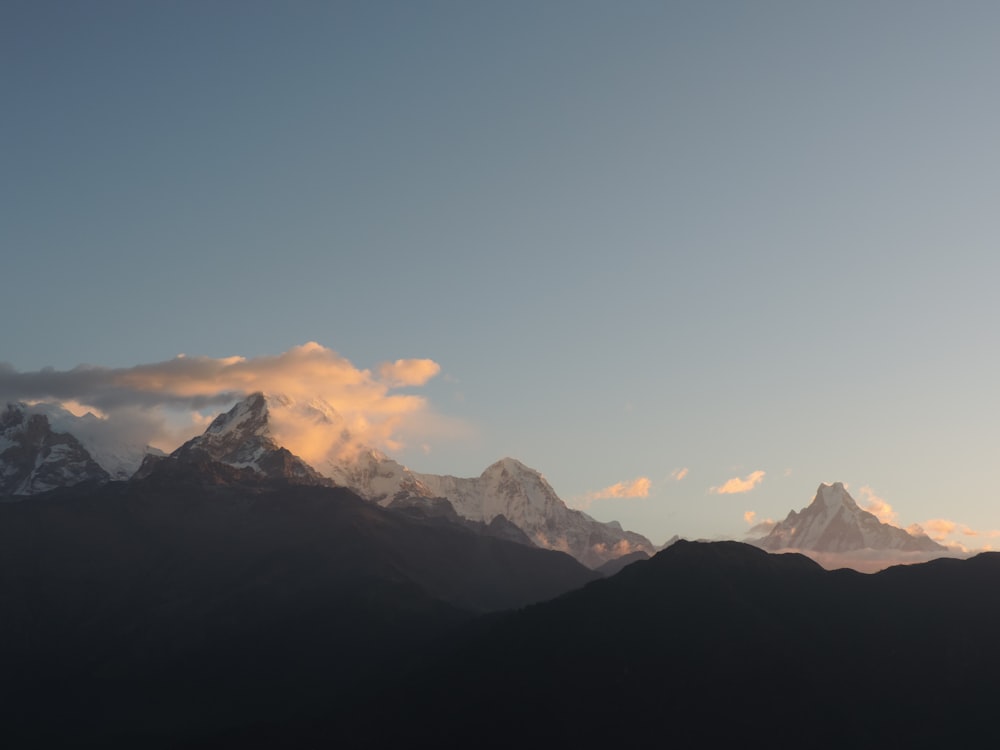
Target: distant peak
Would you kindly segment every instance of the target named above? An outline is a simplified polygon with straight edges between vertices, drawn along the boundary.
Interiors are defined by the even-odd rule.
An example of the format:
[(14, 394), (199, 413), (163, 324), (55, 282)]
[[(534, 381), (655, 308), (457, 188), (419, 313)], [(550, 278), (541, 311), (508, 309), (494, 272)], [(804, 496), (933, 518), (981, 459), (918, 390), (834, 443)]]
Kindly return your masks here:
[(518, 460), (510, 457), (505, 457), (490, 465), (483, 473), (488, 474), (501, 472), (505, 470), (514, 473), (538, 473)]
[(843, 482), (835, 482), (831, 484), (825, 483), (820, 483), (812, 504), (821, 504), (829, 507), (832, 506), (842, 505), (855, 506), (856, 504), (845, 488)]
[(843, 483), (838, 481), (839, 482), (828, 483), (824, 482), (819, 485), (817, 489), (817, 494), (828, 494), (833, 493), (838, 494), (847, 493)]

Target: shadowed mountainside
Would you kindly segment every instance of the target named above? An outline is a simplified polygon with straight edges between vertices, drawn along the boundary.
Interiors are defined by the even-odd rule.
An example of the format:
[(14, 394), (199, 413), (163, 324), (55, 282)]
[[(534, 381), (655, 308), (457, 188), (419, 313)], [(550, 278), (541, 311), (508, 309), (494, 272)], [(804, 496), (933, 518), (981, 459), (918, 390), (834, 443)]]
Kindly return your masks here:
[(211, 462), (168, 465), (141, 481), (71, 488), (36, 497), (32, 503), (0, 504), (0, 656), (5, 676), (0, 696), (9, 717), (5, 734), (25, 746), (85, 742), (173, 746), (184, 740), (253, 721), (294, 722), (323, 713), (330, 701), (343, 703), (475, 614), (520, 606), (576, 588), (598, 576), (568, 556), (485, 535), (436, 519), (422, 519), (384, 510), (343, 489), (246, 480), (238, 469)]
[(131, 747), (381, 747), (406, 743), (502, 747), (524, 742), (583, 747), (664, 738), (682, 746), (765, 737), (770, 747), (895, 747), (946, 741), (967, 744), (991, 727), (1000, 657), (1000, 553), (897, 567), (872, 575), (823, 568), (800, 554), (774, 554), (737, 542), (679, 542), (602, 580), (568, 556), (491, 536), (439, 515), (381, 509), (343, 489), (261, 481), (236, 468), (208, 461), (155, 465), (143, 481), (72, 488), (38, 496), (36, 502), (0, 505), (0, 651), (6, 674), (0, 697), (11, 718), (4, 730), (17, 747), (74, 744)]
[[(775, 555), (735, 542), (699, 543), (679, 542), (649, 560), (634, 563), (612, 578), (598, 581), (546, 603), (471, 623), (444, 653), (378, 700), (392, 704), (409, 694), (404, 713), (389, 727), (359, 718), (354, 730), (374, 747), (400, 740), (404, 726), (410, 742), (446, 735), (454, 741), (504, 748), (527, 734), (540, 744), (604, 746), (630, 739), (666, 738), (680, 746), (702, 746), (711, 741), (742, 743), (762, 736), (770, 747), (904, 747), (937, 741), (969, 744), (992, 727), (1000, 654), (997, 627), (1000, 622), (1000, 554), (988, 553), (966, 561), (943, 560), (866, 575), (847, 570), (827, 571), (802, 555)], [(330, 739), (314, 726), (313, 738)]]

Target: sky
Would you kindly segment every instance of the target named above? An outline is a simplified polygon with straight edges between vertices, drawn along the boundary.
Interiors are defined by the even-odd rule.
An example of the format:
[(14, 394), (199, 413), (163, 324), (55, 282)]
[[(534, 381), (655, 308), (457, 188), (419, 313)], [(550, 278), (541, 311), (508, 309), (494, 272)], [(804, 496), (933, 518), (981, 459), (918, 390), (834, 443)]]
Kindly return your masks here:
[(951, 543), (985, 549), (1000, 525), (997, 485), (1000, 273), (1000, 5), (990, 2), (356, 2), (7, 2), (0, 4), (0, 249), (0, 398), (56, 398), (135, 418), (170, 405), (194, 416), (173, 429), (192, 429), (253, 384), (332, 392), (379, 445), (416, 471), (473, 477), (500, 457), (513, 456), (541, 472), (567, 504), (650, 537), (739, 538), (753, 525), (807, 505), (820, 482), (845, 482), (855, 499), (904, 527), (917, 523)]

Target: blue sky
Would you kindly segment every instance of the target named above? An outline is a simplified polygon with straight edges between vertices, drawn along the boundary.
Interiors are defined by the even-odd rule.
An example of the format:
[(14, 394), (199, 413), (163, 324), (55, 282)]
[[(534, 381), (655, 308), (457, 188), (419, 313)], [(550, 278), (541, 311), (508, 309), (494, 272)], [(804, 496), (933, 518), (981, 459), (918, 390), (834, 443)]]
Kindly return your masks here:
[[(839, 481), (891, 504), (901, 525), (945, 518), (982, 532), (1000, 528), (1000, 510), (993, 498), (1000, 357), (996, 343), (1000, 176), (1000, 7), (993, 3), (851, 2), (159, 3), (5, 2), (0, 10), (0, 198), (4, 207), (0, 359), (23, 373), (88, 363), (117, 369), (187, 355), (268, 357), (313, 340), (366, 369), (401, 358), (432, 358), (441, 373), (418, 388), (432, 412), (464, 428), (408, 440), (398, 457), (416, 470), (471, 476), (509, 454), (542, 471), (564, 499), (663, 542), (668, 536), (738, 536), (748, 528), (744, 513), (774, 519), (806, 504), (821, 481)], [(646, 497), (590, 499), (604, 487), (649, 478)], [(709, 489), (763, 471), (763, 478), (747, 492), (721, 495)], [(952, 538), (979, 547), (985, 536)]]

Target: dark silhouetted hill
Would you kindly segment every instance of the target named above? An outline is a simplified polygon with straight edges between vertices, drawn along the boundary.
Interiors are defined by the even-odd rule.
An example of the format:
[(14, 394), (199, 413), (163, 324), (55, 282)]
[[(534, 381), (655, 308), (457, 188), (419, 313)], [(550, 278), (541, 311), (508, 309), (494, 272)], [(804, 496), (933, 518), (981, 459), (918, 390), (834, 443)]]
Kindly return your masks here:
[(9, 747), (110, 746), (169, 747), (252, 721), (296, 724), (326, 713), (328, 705), (345, 706), (478, 613), (520, 607), (576, 588), (598, 576), (565, 554), (533, 548), (432, 519), (419, 519), (382, 509), (343, 489), (268, 481), (208, 460), (167, 461), (139, 481), (80, 486), (36, 496), (31, 503), (0, 504), (0, 656), (4, 677), (0, 692)]

